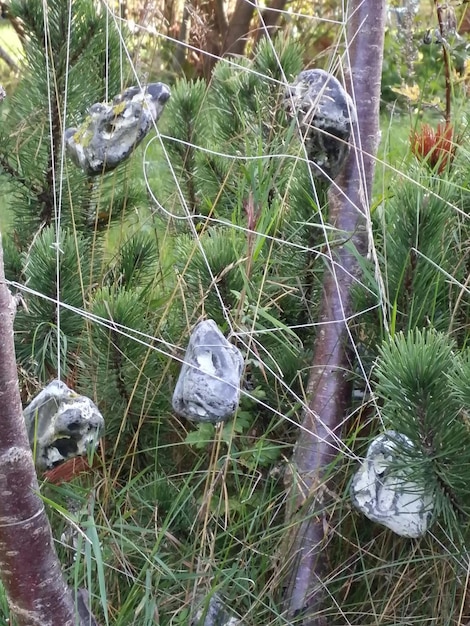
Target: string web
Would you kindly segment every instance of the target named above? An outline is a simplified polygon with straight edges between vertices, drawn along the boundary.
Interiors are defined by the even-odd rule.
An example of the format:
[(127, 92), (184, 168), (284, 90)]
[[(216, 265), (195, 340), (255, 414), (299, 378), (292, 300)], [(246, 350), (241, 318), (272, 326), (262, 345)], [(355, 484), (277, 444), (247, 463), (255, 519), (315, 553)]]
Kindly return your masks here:
[[(297, 218), (299, 227), (315, 227), (316, 246), (262, 228), (262, 219), (253, 225), (212, 211), (193, 211), (172, 154), (175, 146), (223, 163), (226, 168), (273, 165), (271, 172), (310, 162), (305, 143), (299, 142), (297, 153), (288, 145), (277, 153), (242, 154), (173, 136), (165, 123), (166, 109), (140, 148), (101, 186), (100, 176), (90, 182), (93, 209), (87, 222), (96, 230), (86, 243), (91, 249), (91, 264), (76, 269), (83, 302), (79, 307), (64, 298), (63, 205), (70, 199), (73, 218), (66, 224), (74, 239), (78, 264), (82, 263), (78, 213), (67, 182), (74, 167), (65, 155), (66, 130), (81, 114), (70, 110), (69, 76), (66, 72), (60, 118), (61, 147), (53, 143), (53, 89), (56, 69), (46, 55), (51, 149), (61, 151), (52, 166), (54, 220), (55, 294), (40, 292), (27, 282), (9, 280), (13, 290), (55, 306), (56, 376), (87, 390), (99, 406), (102, 399), (113, 426), (99, 453), (112, 470), (103, 470), (103, 482), (91, 486), (96, 510), (87, 514), (101, 533), (102, 553), (76, 550), (76, 571), (99, 563), (116, 587), (126, 580), (141, 600), (132, 610), (137, 624), (176, 623), (181, 606), (194, 607), (213, 590), (221, 590), (245, 624), (288, 624), (275, 598), (283, 565), (275, 562), (285, 534), (286, 491), (281, 486), (305, 412), (311, 412), (307, 384), (313, 344), (303, 345), (301, 337), (310, 342), (329, 324), (344, 324), (353, 365), (345, 374), (354, 380), (354, 399), (339, 429), (329, 430), (320, 415), (313, 415), (315, 423), (322, 426), (339, 466), (332, 469), (335, 487), (325, 487), (335, 509), (334, 526), (329, 532), (333, 546), (332, 569), (324, 586), (338, 621), (345, 624), (372, 623), (390, 624), (388, 603), (379, 597), (347, 600), (345, 587), (364, 582), (368, 568), (381, 567), (370, 555), (387, 553), (387, 536), (383, 533), (361, 542), (351, 507), (348, 486), (353, 469), (364, 457), (364, 448), (357, 445), (356, 437), (365, 437), (359, 422), (383, 429), (382, 410), (371, 385), (372, 366), (360, 334), (364, 320), (376, 316), (386, 331), (394, 324), (394, 312), (387, 289), (388, 279), (369, 210), (376, 196), (385, 197), (385, 188), (367, 197), (367, 182), (362, 180), (363, 203), (353, 208), (364, 217), (368, 236), (367, 271), (351, 275), (340, 265), (334, 248), (342, 236), (329, 223), (320, 184), (308, 166), (310, 203), (318, 221), (314, 225)], [(256, 388), (248, 375), (241, 388), (240, 417), (218, 427), (190, 425), (171, 414), (169, 392), (174, 385), (191, 329), (215, 309), (225, 336), (241, 349), (248, 371), (255, 371)], [(131, 26), (114, 3), (103, 0), (95, 4), (105, 17), (104, 102), (117, 95), (110, 81), (111, 37), (118, 36), (120, 88), (161, 80), (170, 84), (172, 95), (180, 74), (161, 79), (150, 61), (144, 70), (134, 42), (141, 39), (156, 58), (166, 46), (183, 47), (187, 54), (204, 55), (238, 74), (247, 74), (286, 93), (295, 77), (285, 75), (276, 41), (264, 21), (264, 7), (254, 2), (254, 18), (278, 66), (280, 81), (235, 57), (218, 57), (190, 41), (186, 43), (173, 36), (163, 17), (149, 25), (143, 9)], [(299, 291), (298, 286), (282, 284), (267, 308), (265, 296), (277, 279), (270, 274), (275, 254), (306, 256), (331, 271), (339, 295), (346, 274), (368, 302), (350, 314), (343, 306), (341, 320), (286, 320), (271, 313), (287, 293)], [(269, 254), (259, 282), (260, 294), (251, 294), (249, 272), (235, 307), (225, 289), (225, 275), (249, 262), (242, 256), (221, 271), (213, 259), (208, 231), (215, 237), (222, 228), (229, 245), (243, 235), (246, 241), (262, 241)], [(276, 12), (306, 31), (318, 27), (334, 29), (325, 68), (345, 83), (350, 69), (347, 2), (338, 2), (334, 16), (314, 17), (299, 4)], [(160, 258), (150, 257), (155, 278), (146, 282), (147, 302), (141, 298), (142, 284), (122, 295), (128, 316), (113, 302), (125, 277), (125, 264), (118, 261), (136, 237), (152, 235)], [(137, 181), (146, 199), (116, 221), (105, 205)], [(67, 366), (68, 348), (63, 319), (65, 315), (84, 320), (83, 339), (72, 368)], [(447, 555), (455, 549), (445, 567), (461, 571), (469, 565), (451, 536), (430, 535)], [(400, 176), (402, 181), (414, 182), (413, 174), (389, 162), (384, 148), (375, 159), (382, 178)], [(296, 375), (286, 378), (279, 343), (287, 350), (302, 343)], [(69, 0), (65, 65), (71, 68), (74, 3)], [(352, 137), (359, 172), (370, 155), (362, 151), (360, 126)], [(101, 598), (100, 610), (106, 623), (112, 623), (111, 610), (105, 609), (106, 587), (102, 579), (92, 593)], [(415, 252), (467, 294), (470, 289), (416, 248)], [(455, 214), (466, 217), (462, 209), (416, 180), (416, 188), (443, 201)], [(392, 574), (397, 577), (409, 556), (408, 548), (399, 544)], [(45, 51), (50, 47), (49, 4), (43, 0)], [(116, 558), (106, 561), (106, 532), (115, 537)], [(110, 597), (117, 624), (131, 623), (128, 616)], [(201, 262), (206, 283), (193, 277), (195, 258)], [(293, 117), (291, 138), (302, 136), (303, 130), (297, 117)], [(145, 535), (142, 548), (133, 530), (141, 524)], [(103, 363), (111, 368), (113, 381), (108, 390)], [(139, 506), (151, 514), (144, 529)], [(252, 416), (259, 411), (263, 432)], [(183, 264), (177, 253), (183, 249), (188, 256)], [(159, 308), (160, 320), (151, 313), (153, 305)], [(145, 570), (145, 581), (136, 572), (137, 566)], [(139, 466), (139, 455), (144, 456), (147, 467)], [(87, 101), (82, 114), (95, 102)], [(101, 346), (108, 340), (108, 354)], [(156, 543), (146, 537), (154, 532)], [(197, 5), (192, 18), (197, 22)]]

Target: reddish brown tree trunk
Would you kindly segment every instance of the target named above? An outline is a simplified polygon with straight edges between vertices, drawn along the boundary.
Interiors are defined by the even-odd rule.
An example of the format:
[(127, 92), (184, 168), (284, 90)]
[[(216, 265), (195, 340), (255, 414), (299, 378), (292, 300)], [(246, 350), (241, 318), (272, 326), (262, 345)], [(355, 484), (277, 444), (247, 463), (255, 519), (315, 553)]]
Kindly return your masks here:
[(325, 597), (326, 554), (329, 538), (329, 513), (326, 469), (338, 453), (342, 423), (346, 417), (350, 399), (351, 366), (349, 357), (351, 348), (346, 319), (353, 313), (351, 289), (359, 274), (359, 267), (352, 246), (362, 255), (367, 249), (366, 223), (374, 168), (374, 161), (379, 139), (379, 107), (385, 13), (385, 0), (350, 0), (349, 5), (347, 45), (351, 67), (347, 86), (357, 105), (358, 124), (354, 134), (354, 146), (344, 169), (328, 193), (330, 224), (337, 229), (336, 240), (340, 235), (346, 243), (332, 248), (332, 259), (325, 273), (320, 322), (324, 323), (316, 338), (313, 360), (307, 390), (309, 400), (293, 455), (290, 476), (290, 515), (289, 524), (294, 538), (287, 549), (290, 561), (285, 593), (285, 606), (288, 619), (298, 618), (303, 626), (322, 626), (328, 622), (322, 615)]
[(0, 576), (6, 591), (11, 612), (19, 626), (76, 626), (74, 604), (69, 590), (65, 583), (53, 544), (53, 539), (43, 503), (38, 495), (39, 488), (22, 413), (13, 339), (13, 324), (15, 304), (5, 282), (2, 247), (0, 238), (0, 474)]

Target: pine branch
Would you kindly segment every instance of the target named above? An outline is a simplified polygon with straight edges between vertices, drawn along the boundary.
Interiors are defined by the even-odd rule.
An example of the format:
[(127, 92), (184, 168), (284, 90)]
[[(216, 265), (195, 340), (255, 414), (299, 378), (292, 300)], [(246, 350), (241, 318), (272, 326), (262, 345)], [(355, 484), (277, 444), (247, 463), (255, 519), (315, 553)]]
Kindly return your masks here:
[(125, 378), (123, 370), (123, 353), (119, 348), (120, 334), (112, 329), (110, 332), (110, 343), (112, 347), (112, 366), (114, 370), (117, 389), (120, 395), (128, 406), (130, 405), (131, 398), (127, 390), (125, 382)]
[(385, 0), (353, 0), (349, 5), (348, 30), (347, 34), (351, 73), (349, 90), (357, 104), (358, 122), (354, 145), (344, 169), (330, 189), (329, 196), (330, 223), (344, 236), (346, 243), (335, 249), (333, 259), (335, 266), (325, 273), (321, 314), (321, 322), (325, 324), (317, 337), (308, 389), (309, 405), (303, 416), (302, 426), (293, 455), (290, 493), (294, 511), (290, 513), (296, 532), (288, 553), (293, 555), (285, 597), (285, 602), (288, 618), (303, 618), (299, 624), (317, 626), (327, 624), (326, 619), (321, 613), (325, 596), (324, 578), (326, 566), (322, 551), (329, 538), (327, 533), (328, 509), (326, 505), (325, 471), (336, 455), (337, 442), (350, 400), (350, 385), (347, 374), (350, 349), (346, 321), (352, 312), (352, 286), (360, 270), (355, 256), (351, 251), (351, 241), (359, 253), (363, 254), (367, 247), (366, 220), (374, 168), (374, 156), (378, 147), (379, 129), (379, 105), (385, 12)]
[(435, 515), (440, 518), (448, 536), (465, 543), (462, 522), (468, 515), (468, 449), (470, 439), (466, 415), (468, 408), (468, 354), (459, 353), (457, 344), (445, 333), (440, 333), (432, 329), (421, 330), (416, 327), (412, 332), (394, 334), (393, 339), (384, 342), (380, 348), (375, 370), (377, 382), (375, 390), (382, 406), (381, 415), (385, 427), (406, 436), (412, 443), (413, 448), (402, 451), (402, 457), (399, 461), (410, 475), (415, 475), (416, 479), (433, 498), (435, 507)]
[(32, 188), (26, 179), (21, 175), (17, 169), (10, 165), (6, 158), (0, 155), (0, 168), (2, 168), (5, 174), (9, 176), (12, 180), (21, 184), (29, 190)]

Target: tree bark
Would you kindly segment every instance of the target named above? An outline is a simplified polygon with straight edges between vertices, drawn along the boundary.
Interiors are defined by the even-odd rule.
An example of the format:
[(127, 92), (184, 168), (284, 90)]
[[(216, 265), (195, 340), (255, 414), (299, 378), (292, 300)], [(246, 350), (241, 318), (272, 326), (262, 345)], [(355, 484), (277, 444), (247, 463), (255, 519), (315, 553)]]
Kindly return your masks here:
[(284, 10), (288, 0), (271, 0), (270, 4), (264, 10), (261, 14), (260, 24), (256, 36), (256, 42), (258, 42), (269, 33), (270, 37), (274, 36), (282, 11)]
[[(229, 19), (227, 17), (223, 0), (213, 0), (209, 2), (201, 2), (200, 10), (207, 30), (204, 42), (192, 40), (192, 44), (201, 48), (201, 67), (200, 72), (208, 81), (218, 58), (227, 55), (242, 56), (245, 52), (246, 45), (251, 35), (250, 26), (256, 10), (256, 5), (248, 0), (237, 0), (233, 12)], [(256, 36), (252, 40), (257, 43), (268, 31), (271, 36), (275, 29), (282, 11), (289, 0), (271, 0), (270, 4), (264, 9), (260, 17), (260, 25)], [(179, 40), (183, 42), (186, 34), (186, 17), (190, 15), (186, 2), (180, 31)], [(182, 45), (175, 54), (175, 65), (182, 65), (186, 52)]]
[(253, 3), (243, 0), (237, 0), (234, 11), (229, 21), (228, 28), (224, 41), (222, 53), (233, 55), (242, 55), (244, 52), (249, 31), (250, 23), (253, 17), (255, 8)]
[(38, 497), (39, 487), (22, 413), (15, 357), (13, 327), (15, 304), (5, 281), (2, 244), (0, 236), (0, 413), (1, 419), (0, 442), (0, 576), (6, 591), (11, 612), (19, 626), (76, 626), (73, 598), (64, 580), (54, 547), (51, 531), (42, 500)]
[(303, 626), (322, 626), (328, 622), (324, 612), (326, 561), (326, 548), (330, 535), (327, 477), (328, 466), (338, 453), (342, 425), (346, 417), (351, 395), (350, 382), (350, 358), (351, 348), (346, 320), (353, 313), (351, 289), (359, 274), (357, 259), (351, 250), (352, 245), (360, 255), (367, 250), (367, 225), (374, 161), (379, 139), (379, 110), (386, 0), (350, 0), (348, 8), (347, 47), (349, 53), (350, 69), (346, 87), (356, 103), (358, 123), (354, 130), (353, 146), (345, 167), (328, 192), (330, 222), (345, 243), (332, 249), (332, 257), (324, 279), (320, 322), (324, 323), (316, 339), (310, 377), (307, 388), (309, 403), (303, 415), (302, 425), (294, 451), (288, 480), (290, 509), (288, 522), (293, 536), (286, 553), (291, 559), (284, 597), (287, 619), (298, 618)]

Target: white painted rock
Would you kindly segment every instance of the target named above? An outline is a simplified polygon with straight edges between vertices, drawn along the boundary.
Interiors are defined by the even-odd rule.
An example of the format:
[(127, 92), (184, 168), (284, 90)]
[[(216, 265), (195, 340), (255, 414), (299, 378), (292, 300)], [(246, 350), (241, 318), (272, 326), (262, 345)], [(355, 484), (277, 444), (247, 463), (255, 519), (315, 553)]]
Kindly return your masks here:
[(371, 520), (382, 524), (401, 536), (413, 538), (419, 537), (425, 534), (431, 521), (434, 505), (432, 497), (427, 491), (424, 485), (416, 482), (410, 477), (406, 469), (397, 469), (395, 462), (399, 454), (398, 446), (413, 447), (411, 440), (403, 434), (390, 430), (376, 437), (370, 445), (365, 459), (361, 467), (354, 476), (351, 486), (351, 495), (354, 505)]
[(320, 69), (304, 70), (298, 75), (294, 83), (288, 87), (285, 100), (287, 111), (293, 116), (297, 117), (301, 138), (305, 145), (307, 156), (311, 164), (311, 171), (314, 176), (329, 182), (337, 176), (341, 170), (349, 153), (353, 125), (357, 120), (356, 110), (353, 101), (341, 84), (332, 74)]
[(244, 364), (243, 358), (238, 348), (228, 342), (213, 320), (203, 320), (192, 331), (178, 380), (174, 391), (172, 403), (175, 412), (181, 416), (193, 421), (215, 423), (228, 420), (235, 412), (238, 406), (240, 395), (240, 381)]
[(79, 128), (68, 128), (65, 132), (66, 149), (73, 162), (89, 176), (98, 175), (114, 169), (133, 152), (162, 114), (164, 106), (170, 97), (170, 88), (162, 83), (152, 83), (142, 88), (131, 87), (115, 97), (112, 103), (95, 103), (89, 108), (87, 117)]
[(97, 445), (98, 441), (104, 430), (104, 419), (95, 404), (87, 397), (76, 393), (59, 380), (54, 380), (43, 389), (23, 411), (30, 445), (35, 452), (35, 462), (38, 469), (43, 470), (50, 469), (67, 459), (85, 454)]

